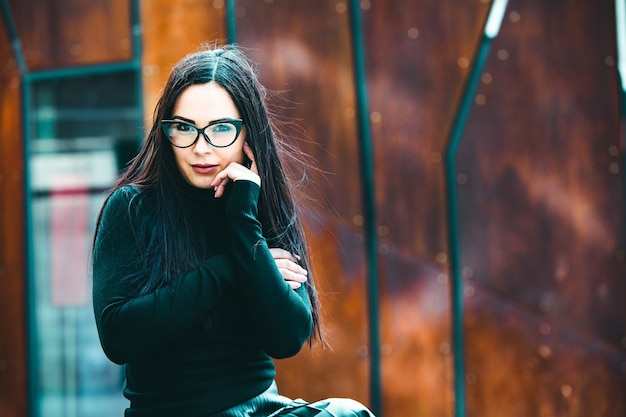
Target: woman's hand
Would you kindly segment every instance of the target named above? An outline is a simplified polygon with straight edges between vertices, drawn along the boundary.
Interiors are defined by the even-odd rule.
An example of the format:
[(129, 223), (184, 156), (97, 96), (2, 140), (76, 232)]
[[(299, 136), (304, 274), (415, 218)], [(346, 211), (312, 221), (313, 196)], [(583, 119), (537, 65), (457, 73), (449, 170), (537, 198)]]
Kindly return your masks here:
[(215, 191), (215, 198), (219, 198), (223, 195), (225, 188), (229, 181), (248, 180), (260, 185), (261, 181), (259, 176), (251, 147), (245, 141), (243, 148), (244, 153), (251, 162), (250, 168), (248, 168), (243, 165), (236, 162), (231, 162), (224, 170), (217, 174), (211, 185)]
[(307, 279), (308, 272), (297, 263), (298, 259), (297, 255), (293, 255), (289, 252), (285, 250), (277, 248), (270, 248), (270, 252), (273, 257), (280, 272), (283, 278), (290, 286), (294, 290), (300, 287)]

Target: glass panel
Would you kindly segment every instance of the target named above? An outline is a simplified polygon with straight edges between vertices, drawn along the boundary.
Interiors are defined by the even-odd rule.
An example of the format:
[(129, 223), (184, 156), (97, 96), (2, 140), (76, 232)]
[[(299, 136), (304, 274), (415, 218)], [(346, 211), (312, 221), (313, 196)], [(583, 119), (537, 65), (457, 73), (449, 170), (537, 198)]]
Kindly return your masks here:
[(136, 92), (137, 78), (135, 73), (116, 73), (60, 80), (41, 81), (33, 84), (32, 132), (30, 170), (33, 235), (33, 287), (35, 328), (31, 329), (37, 363), (33, 364), (32, 377), (36, 379), (36, 409), (44, 417), (90, 417), (122, 415), (127, 401), (120, 395), (123, 378), (121, 367), (112, 364), (103, 354), (95, 327), (91, 299), (90, 274), (90, 251), (95, 221), (107, 190), (111, 187), (119, 172), (136, 153), (140, 131), (140, 110)]

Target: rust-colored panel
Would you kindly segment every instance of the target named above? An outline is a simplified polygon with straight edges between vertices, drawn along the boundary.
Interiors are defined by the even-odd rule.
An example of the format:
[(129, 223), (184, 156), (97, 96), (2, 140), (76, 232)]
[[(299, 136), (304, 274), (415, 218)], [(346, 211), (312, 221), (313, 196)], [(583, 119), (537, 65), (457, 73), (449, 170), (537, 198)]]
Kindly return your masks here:
[(130, 0), (111, 1), (107, 0), (9, 0), (10, 8), (12, 13), (29, 70), (39, 70), (108, 63), (132, 59), (133, 54), (130, 9)]
[(367, 339), (367, 318), (364, 309), (365, 289), (363, 253), (362, 247), (357, 244), (347, 244), (342, 248), (338, 248), (338, 235), (344, 240), (358, 237), (355, 232), (344, 225), (324, 221), (320, 223), (309, 221), (309, 226), (306, 231), (314, 258), (314, 272), (323, 308), (324, 327), (329, 346), (326, 350), (316, 345), (311, 349), (304, 347), (300, 354), (293, 358), (276, 362), (277, 380), (281, 393), (292, 398), (302, 397), (310, 401), (330, 397), (347, 397), (356, 399), (368, 405), (369, 361)]
[(449, 296), (443, 162), (443, 155), (454, 111), (489, 8), (487, 2), (448, 0), (422, 0), (414, 1), (371, 2), (371, 6), (364, 11), (367, 68), (377, 192), (378, 228), (381, 243), (380, 254), (382, 365), (385, 416), (452, 416), (454, 402), (452, 361), (454, 352), (451, 340), (451, 316)]
[(146, 126), (150, 126), (153, 112), (161, 90), (166, 82), (171, 68), (175, 63), (187, 54), (198, 50), (203, 43), (225, 43), (226, 36), (224, 1), (188, 0), (182, 3), (169, 0), (150, 0), (140, 2), (142, 29), (142, 50), (144, 105)]
[(575, 331), (570, 327), (531, 313), (524, 307), (476, 286), (472, 288), (471, 294), (466, 303), (468, 336), (466, 377), (468, 398), (468, 416), (561, 416), (584, 417), (618, 417), (626, 415), (626, 400), (624, 395), (626, 384), (625, 361), (623, 348), (601, 342), (587, 334)]
[(0, 405), (0, 415), (8, 417), (21, 417), (27, 415), (27, 366), (25, 334), (26, 330), (25, 305), (25, 255), (24, 198), (24, 161), (22, 137), (21, 81), (10, 43), (6, 36), (6, 31), (0, 31), (0, 61), (4, 64), (0, 70), (0, 149), (0, 318)]
[(380, 268), (383, 284), (381, 290), (381, 340), (384, 412), (385, 416), (451, 416), (454, 399), (452, 389), (452, 347), (450, 341), (450, 307), (447, 281), (441, 269), (390, 246), (384, 245)]
[[(502, 416), (495, 402), (520, 415), (617, 416), (626, 415), (623, 395), (626, 391), (624, 337), (626, 326), (624, 232), (624, 196), (623, 151), (620, 147), (620, 124), (613, 3), (609, 1), (575, 3), (563, 0), (547, 2), (511, 1), (499, 38), (494, 42), (458, 156), (461, 233), (466, 294), (487, 293), (487, 301), (468, 305), (466, 322), (468, 367), (480, 383), (468, 386), (468, 404), (475, 416)], [(547, 335), (553, 343), (541, 351), (551, 355), (547, 366), (534, 366), (537, 344)], [(503, 308), (509, 311), (504, 318), (495, 312)], [(498, 369), (492, 363), (504, 355)], [(504, 373), (517, 377), (504, 380)], [(487, 324), (485, 316), (495, 314)], [(529, 348), (509, 349), (516, 345)]]
[(382, 237), (389, 243), (435, 264), (441, 263), (439, 255), (447, 250), (444, 202), (443, 169), (443, 154), (453, 115), (470, 62), (480, 36), (489, 5), (475, 0), (421, 0), (416, 2), (404, 1), (372, 2), (371, 8), (364, 11), (368, 84), (376, 169), (377, 203)]
[(329, 0), (310, 2), (248, 0), (237, 2), (238, 42), (248, 49), (258, 68), (263, 83), (280, 97), (273, 99), (275, 111), (292, 123), (282, 127), (288, 134), (291, 143), (314, 157), (314, 162), (304, 161), (310, 165), (308, 173), (314, 184), (307, 184), (299, 194), (309, 210), (304, 216), (311, 244), (316, 278), (321, 289), (329, 341), (333, 349), (304, 351), (295, 358), (277, 363), (278, 383), (283, 394), (312, 400), (327, 397), (351, 397), (369, 405), (369, 373), (366, 292), (366, 282), (363, 255), (361, 192), (355, 119), (354, 84), (349, 33), (349, 19), (345, 2)]
[(246, 47), (253, 60), (257, 63), (262, 81), (277, 97), (273, 102), (280, 118), (286, 118), (288, 125), (283, 128), (295, 142), (292, 143), (316, 159), (308, 171), (314, 185), (307, 191), (322, 199), (313, 208), (343, 223), (360, 226), (361, 200), (354, 95), (354, 85), (347, 11), (344, 3), (330, 0), (312, 3), (273, 0), (265, 2), (245, 1), (238, 2), (238, 41)]

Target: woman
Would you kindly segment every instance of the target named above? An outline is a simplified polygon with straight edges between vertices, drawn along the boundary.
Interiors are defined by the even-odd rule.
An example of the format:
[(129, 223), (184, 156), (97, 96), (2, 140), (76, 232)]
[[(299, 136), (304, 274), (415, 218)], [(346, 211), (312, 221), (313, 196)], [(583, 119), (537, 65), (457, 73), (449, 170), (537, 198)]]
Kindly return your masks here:
[(126, 381), (123, 394), (131, 401), (125, 416), (313, 416), (372, 416), (364, 406), (349, 399), (331, 399), (309, 404), (279, 396), (274, 380), (275, 374), (272, 359), (294, 356), (306, 341), (323, 343), (318, 302), (314, 282), (308, 275), (307, 249), (286, 176), (279, 160), (279, 142), (266, 109), (264, 91), (246, 57), (234, 46), (203, 50), (186, 57), (174, 67), (155, 110), (154, 124), (140, 152), (121, 176), (102, 208), (96, 229), (93, 251), (93, 300), (97, 327), (104, 352), (113, 362), (125, 365)]

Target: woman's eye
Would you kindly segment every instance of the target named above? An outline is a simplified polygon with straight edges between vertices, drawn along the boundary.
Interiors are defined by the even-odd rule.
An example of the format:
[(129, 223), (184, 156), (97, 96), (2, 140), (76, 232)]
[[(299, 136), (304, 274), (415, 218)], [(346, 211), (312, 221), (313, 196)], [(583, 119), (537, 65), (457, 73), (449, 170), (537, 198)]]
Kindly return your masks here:
[(222, 134), (227, 133), (233, 130), (233, 126), (229, 124), (223, 123), (225, 124), (219, 124), (212, 126), (212, 132), (218, 134)]
[(195, 133), (195, 129), (193, 126), (183, 123), (175, 123), (172, 125), (172, 129), (177, 133), (182, 134), (191, 134)]

